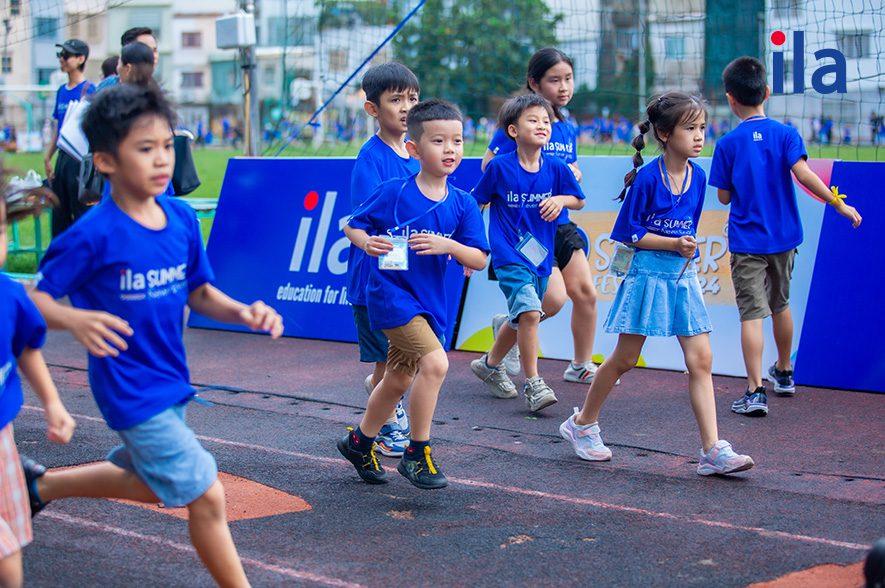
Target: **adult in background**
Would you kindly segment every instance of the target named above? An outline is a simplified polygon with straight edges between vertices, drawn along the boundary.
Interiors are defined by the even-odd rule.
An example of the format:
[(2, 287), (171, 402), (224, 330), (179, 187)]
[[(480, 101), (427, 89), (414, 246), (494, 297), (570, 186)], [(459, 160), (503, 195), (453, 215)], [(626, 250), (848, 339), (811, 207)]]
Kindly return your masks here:
[[(125, 31), (121, 37), (121, 48), (136, 42), (142, 43), (148, 46), (152, 52), (154, 67), (158, 66), (159, 60), (158, 41), (151, 28), (145, 27), (134, 27)], [(99, 85), (97, 89), (100, 90), (117, 84), (121, 81), (117, 75), (107, 76)]]
[[(59, 205), (53, 213), (52, 220), (52, 236), (57, 237), (88, 209), (78, 201), (78, 181), (80, 165), (79, 161), (69, 154), (57, 147), (58, 136), (66, 114), (69, 103), (74, 100), (81, 100), (95, 91), (95, 86), (85, 78), (84, 70), (89, 53), (89, 46), (79, 39), (71, 39), (55, 46), (61, 48), (57, 53), (60, 68), (68, 77), (68, 81), (58, 88), (53, 112), (52, 133), (44, 158), (45, 173), (52, 183), (52, 188), (59, 200)], [(54, 167), (52, 163), (52, 156), (58, 151)]]
[(102, 62), (101, 71), (102, 69), (102, 82), (110, 77), (117, 75), (117, 69), (119, 61), (119, 56), (116, 55), (109, 57)]

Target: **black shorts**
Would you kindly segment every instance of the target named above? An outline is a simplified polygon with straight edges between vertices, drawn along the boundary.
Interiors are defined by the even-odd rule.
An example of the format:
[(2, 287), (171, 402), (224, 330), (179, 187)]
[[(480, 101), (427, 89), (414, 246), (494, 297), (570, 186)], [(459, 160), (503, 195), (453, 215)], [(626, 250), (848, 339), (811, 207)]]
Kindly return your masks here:
[(575, 251), (584, 251), (589, 245), (583, 235), (577, 229), (577, 224), (570, 222), (558, 226), (554, 246), (554, 254), (557, 266), (561, 271), (565, 268), (571, 260), (572, 256)]

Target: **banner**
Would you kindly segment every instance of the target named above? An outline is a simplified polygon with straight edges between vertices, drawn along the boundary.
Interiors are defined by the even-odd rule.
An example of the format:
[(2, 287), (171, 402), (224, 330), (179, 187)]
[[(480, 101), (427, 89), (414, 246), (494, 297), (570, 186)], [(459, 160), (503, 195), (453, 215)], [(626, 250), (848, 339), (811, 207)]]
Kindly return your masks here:
[[(351, 212), (350, 195), (350, 178), (355, 159), (349, 158), (232, 158), (228, 164), (207, 249), (219, 288), (236, 299), (246, 302), (261, 300), (275, 308), (283, 317), (286, 336), (356, 342), (356, 332), (346, 290), (349, 240), (343, 235), (343, 228)], [(450, 262), (446, 279), (450, 318), (446, 347), (451, 348), (464, 280), (462, 267), (455, 262)], [(479, 178), (479, 161), (464, 161), (450, 181), (469, 190)], [(192, 312), (188, 326), (240, 331), (248, 329), (219, 323)]]

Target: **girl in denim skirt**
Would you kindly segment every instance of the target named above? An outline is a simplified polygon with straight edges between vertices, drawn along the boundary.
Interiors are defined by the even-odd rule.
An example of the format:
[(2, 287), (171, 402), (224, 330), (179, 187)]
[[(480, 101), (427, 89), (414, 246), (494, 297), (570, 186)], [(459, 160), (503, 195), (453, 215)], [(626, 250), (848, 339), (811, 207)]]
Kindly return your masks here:
[[(597, 420), (602, 405), (617, 380), (637, 363), (647, 336), (678, 337), (689, 373), (690, 402), (699, 426), (702, 446), (697, 472), (701, 475), (726, 474), (749, 469), (755, 464), (749, 456), (736, 454), (728, 442), (718, 437), (712, 378), (712, 356), (709, 338), (711, 327), (694, 265), (697, 254), (696, 231), (703, 205), (707, 179), (702, 169), (689, 159), (699, 156), (704, 145), (706, 109), (702, 98), (680, 92), (668, 92), (650, 101), (646, 120), (639, 125), (640, 134), (634, 139), (634, 167), (625, 178), (625, 187), (618, 199), (624, 203), (611, 234), (613, 240), (628, 244), (629, 248), (619, 246), (621, 256), (632, 256), (632, 262), (618, 291), (605, 324), (606, 331), (620, 334), (616, 348), (599, 369), (589, 390), (583, 407), (560, 426), (560, 434), (572, 444), (577, 455), (585, 460), (602, 461), (611, 459), (611, 451), (603, 444)], [(644, 168), (641, 152), (645, 145), (644, 136), (651, 129), (663, 153)]]

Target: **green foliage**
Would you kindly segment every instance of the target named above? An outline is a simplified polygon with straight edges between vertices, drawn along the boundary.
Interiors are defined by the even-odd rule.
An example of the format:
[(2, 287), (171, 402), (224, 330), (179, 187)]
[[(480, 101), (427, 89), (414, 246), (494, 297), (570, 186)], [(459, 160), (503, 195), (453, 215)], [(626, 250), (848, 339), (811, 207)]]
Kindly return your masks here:
[(537, 49), (556, 44), (555, 27), (563, 16), (551, 13), (544, 0), (511, 0), (507, 2), (496, 0), (428, 0), (419, 13), (394, 40), (395, 56), (415, 72), (421, 84), (423, 97), (443, 97), (457, 103), (467, 115), (477, 117), (487, 115), (496, 109), (492, 100), (508, 96), (523, 87), (528, 60)]

